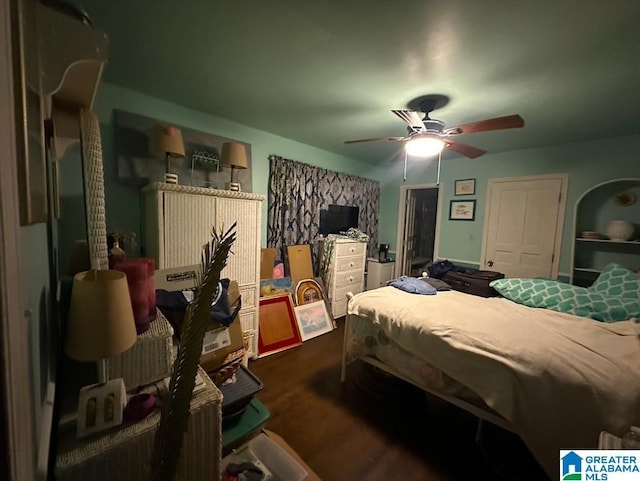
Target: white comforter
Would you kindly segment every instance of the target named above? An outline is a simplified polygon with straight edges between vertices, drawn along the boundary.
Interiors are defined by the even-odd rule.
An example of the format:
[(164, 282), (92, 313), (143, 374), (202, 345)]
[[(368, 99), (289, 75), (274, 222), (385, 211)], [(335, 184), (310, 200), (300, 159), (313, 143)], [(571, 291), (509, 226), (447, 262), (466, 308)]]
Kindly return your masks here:
[(349, 303), (348, 313), (371, 319), (404, 349), (418, 356), (477, 393), (493, 409), (508, 420), (552, 479), (557, 478), (560, 449), (596, 448), (600, 430), (622, 435), (632, 425), (640, 425), (640, 324), (628, 321), (607, 324), (554, 311), (526, 307), (502, 298), (482, 298), (453, 291), (441, 292), (434, 296), (409, 294), (390, 286), (355, 295)]

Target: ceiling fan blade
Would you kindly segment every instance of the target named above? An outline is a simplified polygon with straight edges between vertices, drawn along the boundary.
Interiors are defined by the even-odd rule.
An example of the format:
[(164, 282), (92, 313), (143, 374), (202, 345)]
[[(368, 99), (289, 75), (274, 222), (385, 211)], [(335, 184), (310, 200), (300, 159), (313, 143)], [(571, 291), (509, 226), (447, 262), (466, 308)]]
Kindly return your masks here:
[(415, 131), (421, 131), (425, 130), (423, 122), (418, 112), (411, 110), (406, 110), (391, 110), (391, 112), (398, 116), (402, 120)]
[(405, 137), (380, 137), (376, 138), (362, 139), (355, 140), (351, 140), (345, 141), (346, 144), (359, 143), (369, 142), (376, 141), (401, 141), (405, 140)]
[(443, 142), (445, 142), (445, 148), (472, 159), (479, 157), (485, 154), (486, 152), (485, 150), (465, 144), (459, 142), (455, 142), (447, 139)]
[(446, 132), (452, 134), (464, 134), (488, 131), (495, 130), (499, 130), (515, 128), (519, 128), (524, 126), (524, 119), (519, 115), (516, 114), (512, 115), (463, 124), (447, 130)]

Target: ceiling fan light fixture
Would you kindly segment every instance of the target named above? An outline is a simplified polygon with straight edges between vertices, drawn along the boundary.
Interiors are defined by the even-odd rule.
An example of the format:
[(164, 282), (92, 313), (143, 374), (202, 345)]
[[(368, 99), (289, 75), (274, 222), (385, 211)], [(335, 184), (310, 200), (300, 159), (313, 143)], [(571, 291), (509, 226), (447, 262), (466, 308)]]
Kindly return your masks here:
[(444, 149), (444, 142), (440, 139), (434, 136), (429, 136), (421, 135), (423, 136), (418, 136), (406, 142), (405, 147), (406, 153), (411, 156), (420, 157), (427, 157), (439, 154)]

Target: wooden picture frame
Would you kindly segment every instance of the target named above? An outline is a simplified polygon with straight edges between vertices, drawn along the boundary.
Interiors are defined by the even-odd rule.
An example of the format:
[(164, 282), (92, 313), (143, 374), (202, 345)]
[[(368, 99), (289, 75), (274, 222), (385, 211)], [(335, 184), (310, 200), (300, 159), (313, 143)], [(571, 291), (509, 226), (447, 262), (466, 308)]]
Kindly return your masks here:
[[(296, 306), (307, 304), (311, 302), (315, 302), (319, 300), (324, 300), (327, 310), (331, 317), (332, 310), (331, 301), (327, 295), (324, 283), (321, 277), (316, 277), (312, 279), (303, 279), (297, 283), (294, 293), (294, 299)], [(334, 328), (337, 327), (335, 320), (332, 320)]]
[(334, 329), (333, 319), (328, 312), (324, 300), (318, 301), (301, 305), (295, 307), (295, 313), (298, 326), (302, 340), (306, 341), (313, 338), (331, 331)]
[(295, 300), (296, 306), (304, 305), (326, 299), (325, 296), (324, 290), (316, 280), (312, 279), (303, 279), (298, 282), (295, 289)]
[(471, 179), (464, 179), (456, 180), (455, 183), (454, 195), (458, 196), (469, 195), (475, 195), (475, 185), (476, 179), (475, 178)]
[(258, 358), (262, 357), (282, 351), (302, 344), (302, 339), (301, 335), (293, 308), (293, 303), (291, 295), (287, 295), (261, 298), (259, 302), (259, 324), (258, 347)]
[(468, 200), (464, 201), (452, 200), (450, 202), (449, 216), (449, 220), (474, 221), (475, 219), (475, 213), (476, 199), (472, 200)]

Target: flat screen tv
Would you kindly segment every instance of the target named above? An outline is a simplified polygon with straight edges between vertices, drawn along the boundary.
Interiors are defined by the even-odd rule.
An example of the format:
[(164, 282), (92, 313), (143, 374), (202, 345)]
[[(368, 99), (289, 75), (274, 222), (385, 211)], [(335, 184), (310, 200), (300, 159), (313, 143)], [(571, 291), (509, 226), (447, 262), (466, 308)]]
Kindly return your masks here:
[(358, 228), (359, 206), (349, 206), (335, 205), (331, 204), (326, 210), (320, 210), (320, 235), (337, 234), (346, 231), (350, 228)]

